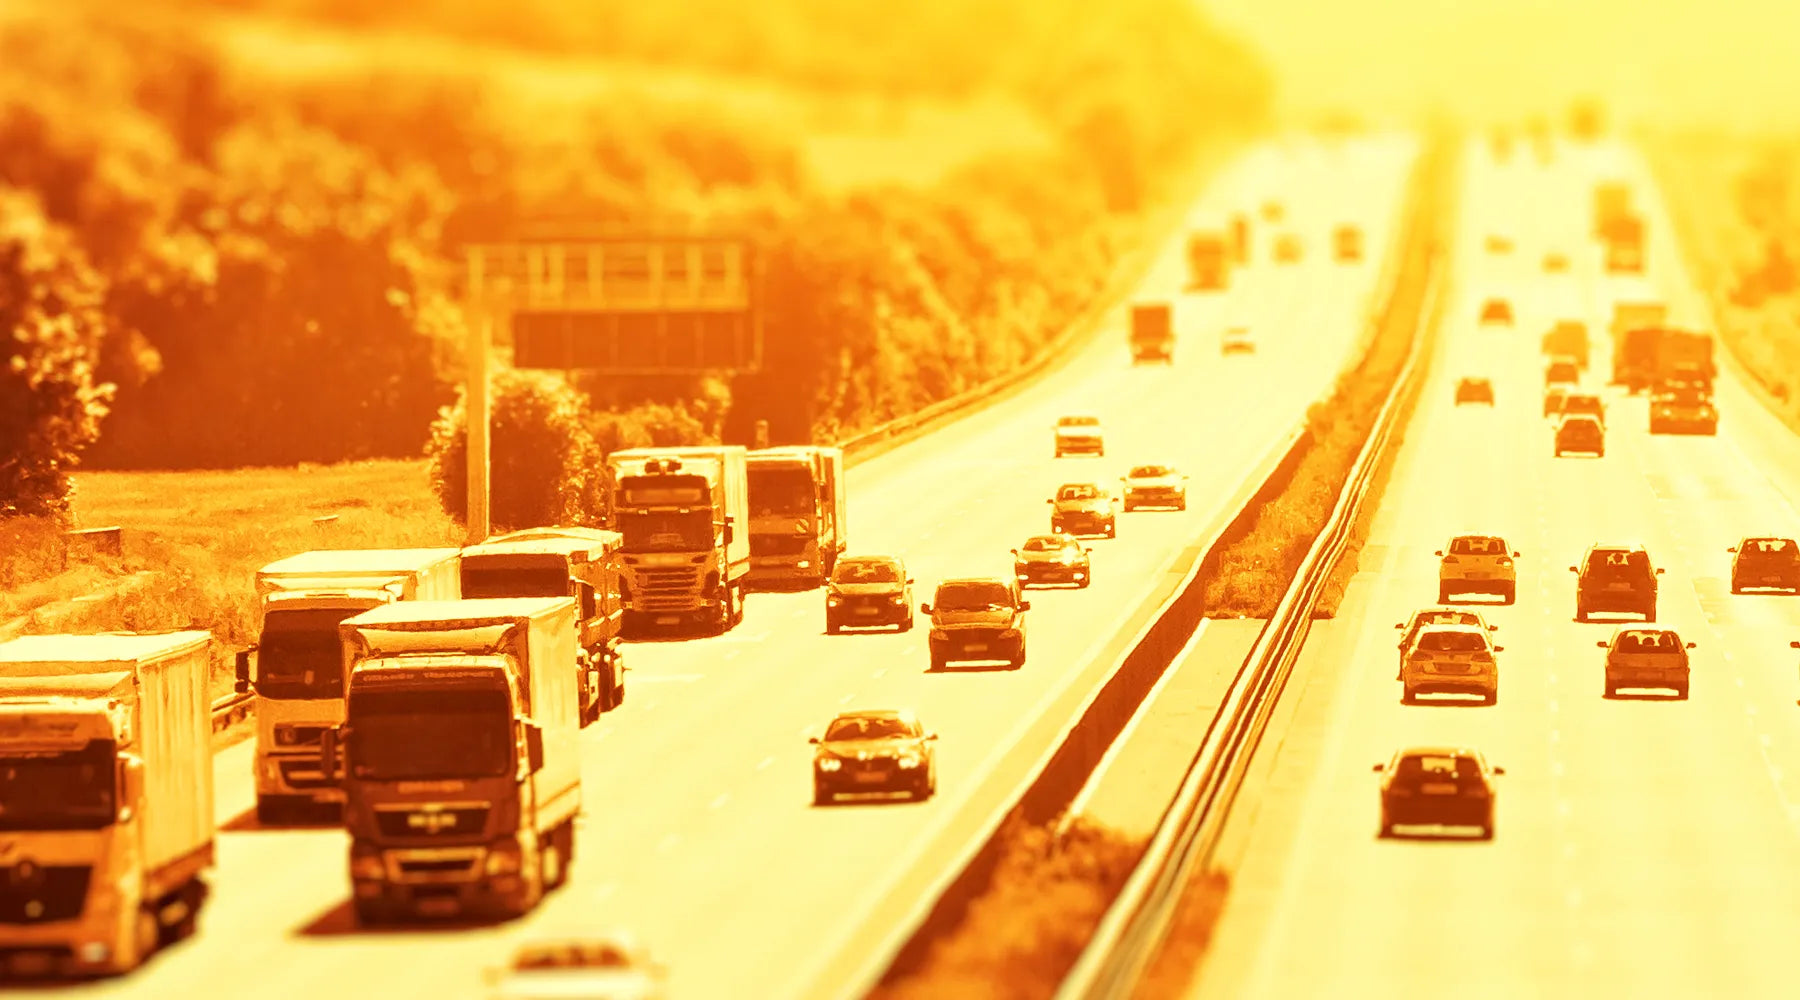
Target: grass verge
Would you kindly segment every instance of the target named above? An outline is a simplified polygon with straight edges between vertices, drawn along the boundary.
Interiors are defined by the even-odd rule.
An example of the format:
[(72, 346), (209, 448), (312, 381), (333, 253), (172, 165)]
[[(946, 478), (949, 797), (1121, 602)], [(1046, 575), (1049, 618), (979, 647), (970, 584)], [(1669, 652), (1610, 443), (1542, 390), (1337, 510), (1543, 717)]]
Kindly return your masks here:
[(952, 927), (926, 930), (933, 942), (912, 967), (897, 965), (870, 995), (870, 1000), (918, 1000), (941, 997), (981, 997), (990, 1000), (1035, 1000), (1053, 995), (1065, 971), (1072, 965), (1142, 853), (1144, 841), (1078, 819), (1059, 834), (1055, 823), (1029, 824), (1014, 818), (1003, 831), (991, 874)]

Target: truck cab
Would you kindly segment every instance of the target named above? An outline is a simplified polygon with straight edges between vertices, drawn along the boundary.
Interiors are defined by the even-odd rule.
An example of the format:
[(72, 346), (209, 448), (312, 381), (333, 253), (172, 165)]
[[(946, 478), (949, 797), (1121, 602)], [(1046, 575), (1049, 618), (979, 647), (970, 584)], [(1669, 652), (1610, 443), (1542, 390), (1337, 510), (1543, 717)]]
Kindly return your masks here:
[(1153, 361), (1172, 364), (1175, 339), (1172, 318), (1172, 308), (1168, 302), (1134, 304), (1131, 309), (1130, 346), (1134, 365)]
[(750, 516), (750, 584), (772, 587), (799, 585), (809, 590), (827, 581), (846, 546), (847, 500), (842, 448), (808, 446), (759, 449), (747, 454), (747, 476)]
[(746, 448), (739, 446), (629, 449), (612, 453), (607, 459), (612, 481), (612, 528), (622, 535), (625, 613), (624, 626), (627, 634), (687, 625), (721, 634), (740, 623), (751, 565)]

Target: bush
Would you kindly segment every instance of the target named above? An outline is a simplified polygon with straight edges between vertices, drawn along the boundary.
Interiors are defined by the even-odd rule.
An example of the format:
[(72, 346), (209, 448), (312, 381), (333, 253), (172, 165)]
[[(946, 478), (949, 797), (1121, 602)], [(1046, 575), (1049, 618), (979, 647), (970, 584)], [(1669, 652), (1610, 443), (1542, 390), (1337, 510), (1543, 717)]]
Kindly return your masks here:
[[(604, 468), (600, 450), (583, 420), (587, 399), (556, 374), (508, 369), (494, 375), (490, 400), (490, 520), (495, 531), (550, 525), (598, 525), (604, 519)], [(433, 424), (427, 451), (433, 488), (448, 514), (460, 521), (467, 517), (467, 399), (459, 395), (456, 405), (444, 409)]]
[(85, 448), (95, 440), (113, 387), (95, 381), (94, 356), (104, 328), (99, 306), (105, 288), (64, 230), (47, 222), (34, 198), (0, 187), (0, 331), (6, 335), (0, 342), (0, 518), (61, 513), (66, 509), (69, 490), (68, 474)]

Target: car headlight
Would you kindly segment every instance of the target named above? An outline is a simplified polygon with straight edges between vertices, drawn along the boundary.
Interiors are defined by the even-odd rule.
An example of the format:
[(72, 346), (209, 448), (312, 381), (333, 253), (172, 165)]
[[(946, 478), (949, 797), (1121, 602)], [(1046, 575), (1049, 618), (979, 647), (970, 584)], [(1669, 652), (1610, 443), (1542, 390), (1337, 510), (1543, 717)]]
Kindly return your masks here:
[(914, 769), (918, 767), (922, 764), (922, 760), (918, 755), (909, 753), (900, 755), (897, 759), (897, 766), (903, 769)]
[(508, 840), (496, 842), (489, 847), (485, 867), (486, 875), (505, 875), (518, 873), (522, 866), (522, 851), (516, 842)]
[(841, 605), (842, 599), (836, 595), (827, 596), (827, 607), (836, 607)]
[(904, 594), (895, 594), (890, 596), (891, 603), (897, 606), (904, 606), (909, 602)]
[(833, 757), (821, 757), (816, 759), (816, 766), (820, 771), (829, 772), (836, 772), (842, 768), (842, 762), (839, 758)]

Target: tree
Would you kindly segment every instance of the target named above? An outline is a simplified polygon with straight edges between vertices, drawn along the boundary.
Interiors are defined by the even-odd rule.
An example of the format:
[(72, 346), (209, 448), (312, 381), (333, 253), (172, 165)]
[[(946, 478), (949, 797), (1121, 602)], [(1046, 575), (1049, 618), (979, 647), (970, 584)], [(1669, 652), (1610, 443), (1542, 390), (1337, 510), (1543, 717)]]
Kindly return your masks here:
[[(490, 452), (490, 519), (497, 530), (556, 525), (598, 525), (603, 518), (604, 474), (601, 450), (583, 420), (589, 401), (558, 374), (505, 368), (496, 374), (491, 387)], [(467, 519), (466, 489), (467, 420), (466, 397), (460, 396), (453, 406), (444, 408), (432, 426), (427, 451), (433, 488), (446, 511), (458, 520)]]
[(96, 439), (113, 387), (94, 381), (94, 359), (104, 326), (99, 306), (104, 293), (102, 280), (92, 271), (66, 231), (48, 222), (34, 198), (0, 187), (0, 516), (60, 514), (67, 508), (68, 474), (84, 449)]

